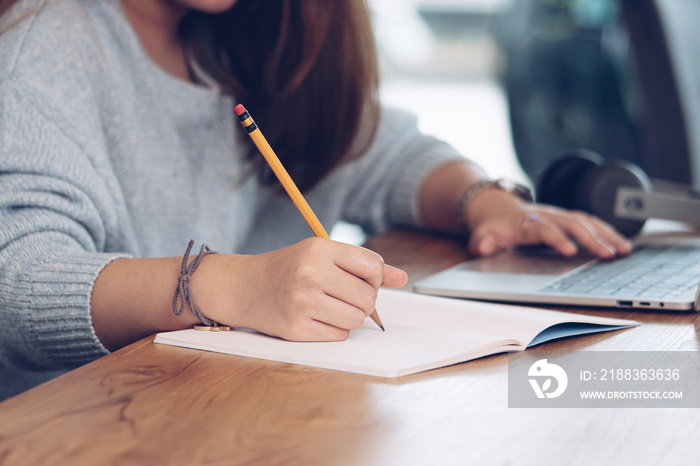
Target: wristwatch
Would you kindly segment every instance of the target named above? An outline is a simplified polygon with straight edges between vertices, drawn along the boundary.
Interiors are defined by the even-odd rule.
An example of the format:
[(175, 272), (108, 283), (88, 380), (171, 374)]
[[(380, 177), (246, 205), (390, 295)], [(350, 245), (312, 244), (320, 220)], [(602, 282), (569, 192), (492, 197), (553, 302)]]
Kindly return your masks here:
[(531, 190), (526, 186), (506, 178), (500, 178), (498, 179), (484, 179), (477, 182), (470, 187), (459, 199), (455, 212), (457, 223), (467, 232), (468, 230), (464, 222), (463, 216), (465, 208), (468, 202), (478, 195), (483, 189), (496, 188), (512, 194), (527, 202), (533, 202), (534, 198)]

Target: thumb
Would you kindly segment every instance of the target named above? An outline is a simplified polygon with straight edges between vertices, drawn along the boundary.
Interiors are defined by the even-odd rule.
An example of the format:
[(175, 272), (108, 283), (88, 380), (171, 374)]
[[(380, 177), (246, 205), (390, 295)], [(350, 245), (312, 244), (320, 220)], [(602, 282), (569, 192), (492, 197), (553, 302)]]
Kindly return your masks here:
[(400, 269), (387, 264), (385, 263), (383, 273), (383, 280), (380, 286), (391, 288), (399, 288), (403, 286), (407, 283), (408, 277), (407, 273)]
[(499, 248), (497, 240), (491, 235), (485, 235), (481, 236), (476, 236), (472, 237), (469, 247), (470, 253), (475, 255), (482, 256), (488, 256), (494, 254)]

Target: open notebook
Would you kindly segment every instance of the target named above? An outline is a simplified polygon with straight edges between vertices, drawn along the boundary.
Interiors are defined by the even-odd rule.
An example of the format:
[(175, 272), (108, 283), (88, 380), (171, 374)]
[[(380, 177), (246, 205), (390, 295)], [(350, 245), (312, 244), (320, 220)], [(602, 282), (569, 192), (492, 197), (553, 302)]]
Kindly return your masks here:
[(307, 343), (291, 342), (246, 330), (237, 330), (229, 332), (205, 332), (191, 329), (157, 334), (156, 343), (350, 372), (383, 377), (398, 377), (466, 361), (497, 353), (521, 351), (529, 347), (558, 338), (630, 327), (639, 324), (633, 321), (560, 312), (541, 309), (428, 296), (401, 291), (381, 289), (376, 306), (386, 330), (382, 332), (369, 318), (362, 328), (352, 331), (348, 339), (340, 342)]

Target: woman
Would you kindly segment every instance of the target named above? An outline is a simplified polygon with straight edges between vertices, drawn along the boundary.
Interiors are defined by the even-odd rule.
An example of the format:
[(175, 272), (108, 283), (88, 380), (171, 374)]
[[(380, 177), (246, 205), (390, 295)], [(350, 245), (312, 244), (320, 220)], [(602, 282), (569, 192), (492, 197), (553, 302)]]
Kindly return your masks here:
[(402, 224), (458, 233), (469, 231), (469, 249), (478, 255), (521, 244), (546, 243), (567, 256), (576, 253), (574, 240), (602, 258), (629, 253), (629, 245), (612, 228), (585, 214), (534, 205), (492, 183), (480, 183), (486, 175), (444, 143), (418, 133), (413, 116), (377, 105), (377, 66), (367, 5), (357, 0), (254, 1), (248, 0), (26, 0), (6, 3), (0, 45), (0, 313), (2, 320), (0, 357), (5, 366), (39, 370), (75, 367), (154, 332), (186, 328), (200, 322), (182, 296), (172, 303), (181, 272), (182, 253), (191, 237), (221, 253), (206, 255), (187, 282), (200, 314), (223, 325), (248, 328), (292, 340), (340, 340), (372, 313), (378, 286), (398, 287), (406, 283), (405, 273), (384, 263), (379, 256), (362, 248), (312, 237), (300, 215), (279, 188), (233, 116), (234, 103), (242, 103), (249, 109), (326, 228), (341, 219), (357, 223), (370, 233)]

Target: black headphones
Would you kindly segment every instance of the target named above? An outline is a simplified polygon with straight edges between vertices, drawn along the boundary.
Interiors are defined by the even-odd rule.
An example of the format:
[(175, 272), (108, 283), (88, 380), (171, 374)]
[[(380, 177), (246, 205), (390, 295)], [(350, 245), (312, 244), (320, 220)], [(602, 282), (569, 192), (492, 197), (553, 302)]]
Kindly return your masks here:
[(700, 201), (697, 194), (689, 190), (683, 193), (652, 193), (652, 183), (643, 170), (639, 166), (627, 161), (607, 161), (600, 155), (588, 150), (579, 149), (564, 154), (554, 160), (544, 169), (536, 185), (537, 202), (554, 205), (569, 209), (580, 210), (593, 214), (609, 223), (626, 236), (632, 237), (641, 230), (647, 218), (660, 218), (700, 224)]

